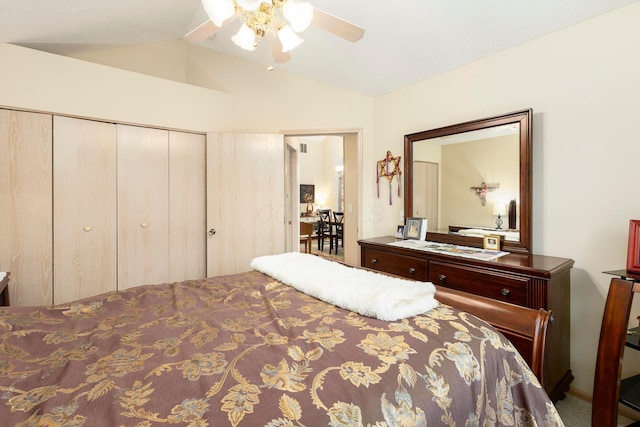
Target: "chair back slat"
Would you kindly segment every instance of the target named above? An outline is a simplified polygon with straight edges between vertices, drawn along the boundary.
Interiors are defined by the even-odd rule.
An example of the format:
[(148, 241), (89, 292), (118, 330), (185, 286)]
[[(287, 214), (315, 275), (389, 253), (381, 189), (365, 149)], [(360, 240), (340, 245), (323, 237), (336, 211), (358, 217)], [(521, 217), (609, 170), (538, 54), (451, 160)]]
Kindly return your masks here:
[(614, 278), (610, 284), (603, 314), (597, 353), (593, 392), (592, 427), (617, 427), (618, 404), (620, 396), (620, 383), (622, 367), (622, 362), (627, 335), (631, 308), (634, 293), (640, 292), (640, 284), (620, 279)]

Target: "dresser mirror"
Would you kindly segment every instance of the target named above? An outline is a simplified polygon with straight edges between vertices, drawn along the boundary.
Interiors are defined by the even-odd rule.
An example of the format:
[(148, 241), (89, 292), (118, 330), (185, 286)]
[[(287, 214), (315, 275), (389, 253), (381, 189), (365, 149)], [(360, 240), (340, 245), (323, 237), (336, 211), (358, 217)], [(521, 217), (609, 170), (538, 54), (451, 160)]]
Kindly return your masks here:
[(405, 206), (405, 217), (427, 217), (427, 240), (468, 246), (483, 247), (483, 234), (496, 234), (501, 236), (503, 251), (529, 253), (531, 248), (531, 148), (532, 110), (528, 109), (495, 117), (487, 118), (405, 135), (404, 161)]

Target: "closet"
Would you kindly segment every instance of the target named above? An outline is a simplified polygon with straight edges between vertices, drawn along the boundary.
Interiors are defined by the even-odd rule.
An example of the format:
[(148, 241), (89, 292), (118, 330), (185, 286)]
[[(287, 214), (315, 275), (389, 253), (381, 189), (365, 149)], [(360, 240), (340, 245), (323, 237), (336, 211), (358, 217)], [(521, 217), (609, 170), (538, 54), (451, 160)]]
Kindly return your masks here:
[(0, 172), (0, 248), (0, 271), (11, 271), (12, 305), (58, 304), (108, 291), (139, 285), (204, 277), (206, 268), (206, 231), (205, 135), (36, 113), (0, 109), (0, 159), (4, 160)]

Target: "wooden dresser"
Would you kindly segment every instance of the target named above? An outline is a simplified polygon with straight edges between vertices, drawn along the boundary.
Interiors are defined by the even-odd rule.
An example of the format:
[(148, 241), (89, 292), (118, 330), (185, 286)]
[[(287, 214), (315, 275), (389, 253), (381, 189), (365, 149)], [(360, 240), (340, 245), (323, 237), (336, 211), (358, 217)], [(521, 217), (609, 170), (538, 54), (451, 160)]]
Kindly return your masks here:
[(435, 253), (389, 245), (397, 240), (391, 236), (387, 236), (358, 241), (361, 248), (361, 266), (421, 281), (430, 281), (435, 284), (531, 308), (543, 308), (552, 311), (553, 318), (548, 334), (544, 368), (548, 394), (554, 402), (560, 399), (568, 389), (573, 377), (570, 368), (570, 273), (574, 261), (570, 259), (537, 255), (529, 255), (512, 253), (492, 261), (481, 261), (473, 259)]

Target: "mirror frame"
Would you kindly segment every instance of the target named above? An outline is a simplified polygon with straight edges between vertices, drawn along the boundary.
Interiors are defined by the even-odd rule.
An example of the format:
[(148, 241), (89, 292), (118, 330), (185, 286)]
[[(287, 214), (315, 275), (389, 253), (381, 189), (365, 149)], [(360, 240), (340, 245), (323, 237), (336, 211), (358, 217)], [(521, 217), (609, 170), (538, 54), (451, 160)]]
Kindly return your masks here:
[[(514, 123), (519, 123), (520, 127), (519, 139), (520, 149), (520, 192), (519, 196), (520, 234), (520, 242), (503, 241), (502, 249), (509, 252), (531, 253), (532, 227), (531, 219), (532, 209), (532, 118), (533, 114), (532, 109), (527, 109), (508, 114), (456, 124), (435, 129), (408, 134), (404, 136), (405, 175), (404, 179), (405, 191), (404, 218), (413, 217), (413, 143), (423, 140)], [(437, 242), (476, 247), (483, 247), (483, 238), (435, 232), (428, 232), (427, 240)]]

